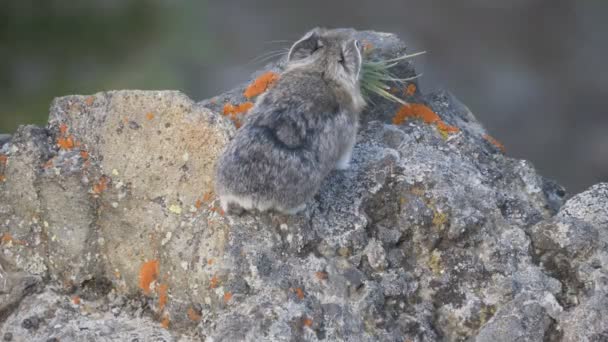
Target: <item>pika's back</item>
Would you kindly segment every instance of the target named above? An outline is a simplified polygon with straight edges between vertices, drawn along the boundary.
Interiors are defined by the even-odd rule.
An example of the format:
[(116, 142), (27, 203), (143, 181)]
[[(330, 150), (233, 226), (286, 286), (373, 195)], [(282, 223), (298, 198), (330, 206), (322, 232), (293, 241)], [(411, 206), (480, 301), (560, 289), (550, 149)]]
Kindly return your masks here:
[(289, 52), (287, 68), (275, 85), (258, 99), (245, 124), (237, 133), (220, 158), (216, 176), (216, 190), (226, 211), (231, 202), (245, 209), (257, 209), (262, 211), (272, 209), (290, 213), (297, 211), (317, 192), (322, 182), (346, 155), (349, 159), (357, 128), (358, 114), (363, 105), (358, 83), (361, 61), (360, 44), (348, 36), (337, 32), (315, 29), (294, 44)]

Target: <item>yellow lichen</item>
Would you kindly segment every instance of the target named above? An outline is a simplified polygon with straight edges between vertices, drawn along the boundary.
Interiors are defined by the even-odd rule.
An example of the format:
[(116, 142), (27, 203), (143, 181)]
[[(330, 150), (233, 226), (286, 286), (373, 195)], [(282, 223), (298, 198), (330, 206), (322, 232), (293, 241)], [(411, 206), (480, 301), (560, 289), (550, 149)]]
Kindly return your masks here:
[(435, 209), (434, 212), (434, 216), (432, 221), (433, 225), (434, 225), (441, 228), (448, 222), (448, 218), (447, 214), (443, 213), (440, 212)]
[(169, 211), (178, 215), (180, 215), (182, 212), (182, 207), (177, 204), (173, 204), (168, 207)]
[(419, 186), (414, 186), (408, 191), (412, 194), (416, 196), (420, 197), (424, 196), (425, 192), (425, 189)]
[(441, 258), (441, 252), (435, 249), (431, 254), (430, 258), (429, 259), (429, 267), (432, 271), (432, 272), (436, 274), (440, 274), (443, 273), (442, 263)]
[(496, 307), (493, 305), (482, 305), (482, 306), (478, 314), (479, 316), (479, 325), (480, 327), (484, 325), (489, 319), (493, 317), (496, 311)]

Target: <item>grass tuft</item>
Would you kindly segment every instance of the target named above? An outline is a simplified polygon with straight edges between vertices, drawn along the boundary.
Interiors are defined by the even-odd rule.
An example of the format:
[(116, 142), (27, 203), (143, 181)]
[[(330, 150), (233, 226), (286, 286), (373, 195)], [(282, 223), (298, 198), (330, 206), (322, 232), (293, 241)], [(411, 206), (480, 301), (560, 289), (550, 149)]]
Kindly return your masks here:
[(390, 82), (402, 84), (422, 76), (421, 74), (408, 78), (399, 78), (392, 74), (390, 70), (404, 60), (424, 54), (424, 51), (408, 55), (406, 54), (392, 59), (376, 61), (363, 61), (361, 68), (360, 87), (365, 98), (369, 101), (370, 97), (375, 94), (390, 101), (402, 104), (406, 104), (406, 102), (390, 92)]

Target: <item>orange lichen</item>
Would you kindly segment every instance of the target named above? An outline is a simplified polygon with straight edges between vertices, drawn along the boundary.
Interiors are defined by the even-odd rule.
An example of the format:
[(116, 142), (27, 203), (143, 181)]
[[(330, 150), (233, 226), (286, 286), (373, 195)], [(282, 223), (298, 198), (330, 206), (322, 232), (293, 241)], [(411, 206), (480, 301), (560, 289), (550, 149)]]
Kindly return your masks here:
[(279, 75), (271, 71), (268, 71), (257, 78), (247, 87), (243, 94), (247, 98), (249, 99), (253, 97), (257, 96), (261, 94), (267, 90), (279, 79)]
[(244, 102), (244, 103), (233, 105), (229, 103), (226, 103), (223, 108), (223, 113), (224, 115), (233, 117), (237, 114), (243, 114), (250, 110), (254, 105), (252, 102)]
[(159, 304), (159, 309), (162, 311), (166, 305), (168, 300), (168, 293), (167, 295), (168, 289), (168, 285), (166, 284), (162, 284), (158, 286)]
[(487, 134), (484, 134), (483, 137), (486, 140), (496, 147), (502, 152), (505, 153), (506, 150), (504, 145), (499, 141), (491, 136)]
[(364, 53), (368, 53), (372, 51), (374, 47), (372, 43), (366, 40), (362, 40), (363, 51)]
[(161, 321), (161, 326), (166, 329), (168, 329), (170, 325), (170, 320), (168, 316), (169, 315), (164, 315)]
[(97, 183), (93, 185), (93, 193), (98, 194), (100, 194), (106, 190), (110, 179), (109, 178), (109, 177), (102, 175)]
[(159, 275), (159, 264), (158, 260), (151, 260), (144, 263), (141, 267), (139, 273), (139, 286), (141, 290), (142, 290), (144, 294), (149, 295), (151, 291), (150, 286), (153, 282), (157, 280)]
[(86, 160), (87, 159), (89, 158), (89, 154), (88, 151), (84, 150), (81, 150), (80, 153), (81, 158)]
[(393, 124), (399, 125), (406, 121), (409, 118), (417, 118), (422, 120), (428, 124), (435, 124), (444, 138), (447, 138), (447, 134), (458, 132), (459, 128), (447, 124), (431, 109), (427, 106), (422, 104), (413, 103), (401, 106), (399, 110), (392, 119)]
[(70, 135), (71, 136), (63, 137), (59, 137), (56, 142), (60, 149), (67, 150), (73, 149), (75, 145), (73, 137)]
[(295, 293), (297, 297), (301, 300), (304, 298), (304, 291), (299, 287), (297, 288), (291, 288), (290, 290)]
[(206, 192), (203, 196), (203, 201), (209, 203), (213, 198), (213, 192)]
[(79, 305), (81, 301), (79, 296), (76, 295), (72, 297), (72, 300), (73, 304), (78, 305)]
[(232, 294), (230, 291), (228, 291), (224, 293), (223, 299), (225, 303), (227, 303), (231, 300), (233, 295)]
[(14, 241), (13, 240), (12, 236), (8, 233), (4, 233), (0, 238), (0, 243), (4, 243), (2, 244), (8, 243), (12, 241)]
[(0, 244), (4, 244), (13, 243), (11, 244), (26, 246), (27, 244), (27, 242), (23, 241), (13, 238), (11, 234), (9, 233), (5, 233), (0, 236)]
[[(3, 169), (5, 169), (4, 168), (8, 162), (8, 156), (4, 155), (5, 154), (0, 154), (0, 167)], [(3, 173), (3, 172), (4, 171), (0, 169), (0, 182), (4, 182), (6, 181), (6, 177)]]
[(200, 209), (202, 207), (202, 203), (201, 199), (197, 199), (195, 203), (195, 207), (196, 209)]
[(214, 261), (214, 260), (215, 259), (211, 258), (207, 260), (207, 264), (209, 265), (213, 265)]
[(441, 135), (444, 140), (448, 138), (449, 134), (456, 133), (460, 131), (458, 127), (447, 125), (445, 122), (441, 121), (436, 124), (437, 127)]
[(220, 216), (224, 216), (225, 214), (224, 210), (220, 207), (217, 207), (215, 206), (209, 209), (212, 211), (217, 212)]
[(416, 85), (413, 83), (412, 83), (408, 85), (405, 90), (405, 96), (413, 96), (415, 93), (417, 89)]
[(305, 317), (307, 318), (303, 318), (302, 322), (304, 326), (309, 327), (309, 328), (312, 327), (313, 321), (312, 319)]
[(237, 129), (242, 126), (242, 122), (239, 117), (244, 114), (252, 108), (254, 104), (251, 102), (245, 102), (237, 105), (233, 105), (229, 103), (225, 103), (223, 110), (223, 114), (229, 117), (229, 118), (234, 124)]
[(324, 271), (319, 271), (315, 273), (315, 277), (319, 280), (324, 280), (328, 279), (328, 273)]
[(153, 120), (155, 116), (153, 112), (148, 112), (146, 115), (146, 119), (149, 120)]
[(187, 309), (187, 315), (189, 319), (196, 322), (196, 321), (200, 321), (202, 317), (201, 313), (200, 313), (191, 306)]
[(47, 169), (52, 168), (54, 164), (53, 159), (50, 159), (42, 165), (42, 168)]
[(91, 106), (94, 102), (95, 98), (92, 96), (90, 96), (85, 99), (85, 101), (86, 105)]
[(210, 283), (209, 288), (217, 288), (219, 285), (219, 278), (217, 276), (213, 276), (210, 280)]
[(66, 150), (70, 150), (76, 146), (79, 146), (79, 144), (74, 138), (71, 134), (67, 136), (68, 127), (65, 123), (61, 123), (59, 127), (60, 134), (56, 142), (60, 149)]

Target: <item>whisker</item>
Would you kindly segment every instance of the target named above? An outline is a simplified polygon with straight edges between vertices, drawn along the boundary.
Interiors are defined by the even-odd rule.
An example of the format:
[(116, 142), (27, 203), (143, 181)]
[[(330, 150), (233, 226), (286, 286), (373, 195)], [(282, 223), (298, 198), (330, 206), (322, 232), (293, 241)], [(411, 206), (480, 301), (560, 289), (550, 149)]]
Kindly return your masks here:
[(288, 49), (284, 48), (279, 49), (270, 51), (267, 51), (258, 56), (254, 58), (254, 60), (258, 58), (262, 58), (266, 56), (278, 53), (283, 53), (284, 51), (288, 51)]
[(247, 64), (251, 64), (260, 63), (279, 56), (286, 55), (289, 51), (289, 49), (282, 49), (280, 50), (276, 50), (268, 52), (265, 53), (255, 58)]
[(294, 41), (290, 40), (270, 40), (272, 41), (267, 41), (263, 43), (266, 44), (278, 44), (287, 43), (291, 43)]

